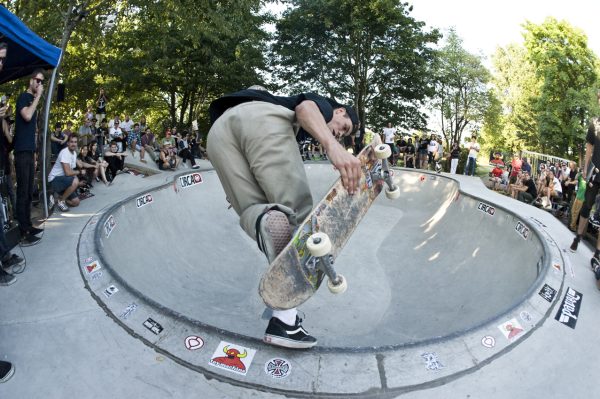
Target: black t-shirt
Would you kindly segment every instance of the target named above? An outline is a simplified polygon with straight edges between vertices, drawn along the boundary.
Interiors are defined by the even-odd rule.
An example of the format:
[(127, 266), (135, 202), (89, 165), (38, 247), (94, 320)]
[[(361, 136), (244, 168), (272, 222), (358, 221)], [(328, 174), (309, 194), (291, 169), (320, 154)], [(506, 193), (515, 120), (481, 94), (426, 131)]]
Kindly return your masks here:
[(600, 133), (600, 125), (600, 118), (593, 118), (589, 125), (587, 134), (586, 138), (586, 142), (594, 146), (593, 150), (592, 159), (591, 159), (595, 167), (600, 167), (600, 139), (598, 136)]
[(406, 149), (405, 150), (406, 154), (414, 154), (415, 152), (415, 148), (413, 144), (411, 143), (406, 145)]
[(106, 107), (107, 99), (105, 96), (101, 96), (98, 100), (96, 113), (97, 112), (99, 114), (106, 114)]
[(452, 159), (456, 159), (460, 158), (460, 154), (461, 152), (460, 148), (456, 148), (451, 151), (451, 157)]
[(526, 192), (533, 196), (534, 198), (537, 197), (537, 190), (535, 182), (532, 180), (534, 179), (530, 179), (526, 181), (525, 180), (524, 185), (528, 187), (527, 188)]
[(37, 109), (33, 114), (31, 119), (29, 122), (25, 121), (21, 115), (21, 111), (22, 109), (30, 106), (34, 100), (33, 94), (25, 92), (18, 97), (16, 105), (16, 124), (14, 142), (14, 152), (27, 151), (35, 151), (36, 147), (35, 142), (35, 134), (37, 122)]
[[(281, 96), (276, 96), (266, 91), (260, 90), (247, 89), (226, 95), (212, 102), (209, 108), (210, 122), (211, 126), (227, 109), (246, 102), (255, 101), (261, 101), (282, 106), (290, 110), (294, 111), (299, 104), (306, 100), (310, 100), (315, 102), (324, 118), (326, 123), (330, 121), (333, 117), (334, 106), (336, 109), (344, 106), (334, 101), (313, 93), (304, 93), (294, 96), (287, 97)], [(308, 133), (301, 128), (297, 135), (297, 140), (300, 142), (306, 140)]]

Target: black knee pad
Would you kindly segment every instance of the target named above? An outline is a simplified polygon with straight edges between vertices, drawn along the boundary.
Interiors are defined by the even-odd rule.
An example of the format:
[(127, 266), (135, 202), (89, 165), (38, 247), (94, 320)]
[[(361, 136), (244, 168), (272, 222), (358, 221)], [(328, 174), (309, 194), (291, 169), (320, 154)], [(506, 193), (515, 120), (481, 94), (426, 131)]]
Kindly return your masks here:
[(586, 219), (588, 219), (590, 215), (591, 207), (586, 203), (584, 203), (580, 211), (580, 216)]

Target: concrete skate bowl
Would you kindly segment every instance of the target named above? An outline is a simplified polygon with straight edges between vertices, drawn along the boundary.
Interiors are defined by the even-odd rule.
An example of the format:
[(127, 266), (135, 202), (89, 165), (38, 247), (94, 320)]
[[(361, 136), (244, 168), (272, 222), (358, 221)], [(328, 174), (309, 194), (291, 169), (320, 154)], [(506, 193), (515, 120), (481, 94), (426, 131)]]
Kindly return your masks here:
[[(347, 278), (349, 287), (345, 294), (334, 296), (324, 287), (299, 309), (306, 315), (305, 327), (320, 340), (314, 351), (346, 351), (364, 352), (412, 347), (459, 336), (500, 318), (513, 310), (534, 294), (548, 268), (547, 245), (525, 222), (506, 209), (461, 193), (456, 181), (443, 176), (404, 170), (395, 172), (403, 195), (391, 202), (382, 194), (375, 202), (336, 261), (334, 266)], [(257, 292), (260, 276), (266, 267), (266, 260), (253, 241), (239, 228), (237, 215), (229, 208), (215, 172), (211, 170), (176, 178), (174, 182), (124, 200), (105, 212), (95, 229), (95, 242), (100, 261), (121, 289), (160, 312), (213, 331), (223, 337), (243, 339), (257, 346), (266, 326), (263, 304)], [(307, 171), (314, 199), (320, 199), (338, 176), (329, 164), (308, 164)], [(116, 222), (107, 235), (106, 225), (110, 217)]]

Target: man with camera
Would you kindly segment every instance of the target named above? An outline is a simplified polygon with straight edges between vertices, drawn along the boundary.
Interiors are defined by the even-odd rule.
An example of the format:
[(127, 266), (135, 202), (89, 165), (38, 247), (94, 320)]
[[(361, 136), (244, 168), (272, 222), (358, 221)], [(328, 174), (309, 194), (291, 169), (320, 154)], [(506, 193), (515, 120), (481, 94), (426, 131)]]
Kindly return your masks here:
[(28, 246), (36, 244), (42, 239), (36, 236), (44, 231), (33, 226), (31, 220), (31, 209), (34, 187), (36, 136), (38, 106), (43, 92), (44, 72), (40, 69), (36, 69), (31, 75), (27, 91), (21, 94), (17, 99), (16, 118), (16, 127), (14, 141), (14, 148), (15, 168), (17, 185), (16, 218), (19, 224), (22, 239), (21, 246)]

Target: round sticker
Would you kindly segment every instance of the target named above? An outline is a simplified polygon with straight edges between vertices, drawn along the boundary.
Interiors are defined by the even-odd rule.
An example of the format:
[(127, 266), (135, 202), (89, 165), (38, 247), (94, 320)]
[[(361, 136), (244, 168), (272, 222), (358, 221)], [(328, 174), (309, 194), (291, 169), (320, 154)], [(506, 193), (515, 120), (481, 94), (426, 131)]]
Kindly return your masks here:
[(265, 373), (270, 376), (274, 378), (279, 379), (286, 378), (290, 374), (291, 370), (291, 364), (287, 360), (279, 358), (274, 358), (265, 363)]
[(193, 336), (188, 336), (185, 340), (185, 345), (188, 350), (196, 350), (201, 348), (204, 346), (204, 342), (202, 338), (198, 336), (195, 336), (191, 335)]
[(494, 347), (496, 342), (494, 337), (490, 336), (484, 336), (481, 341), (482, 345), (487, 348), (492, 348)]

